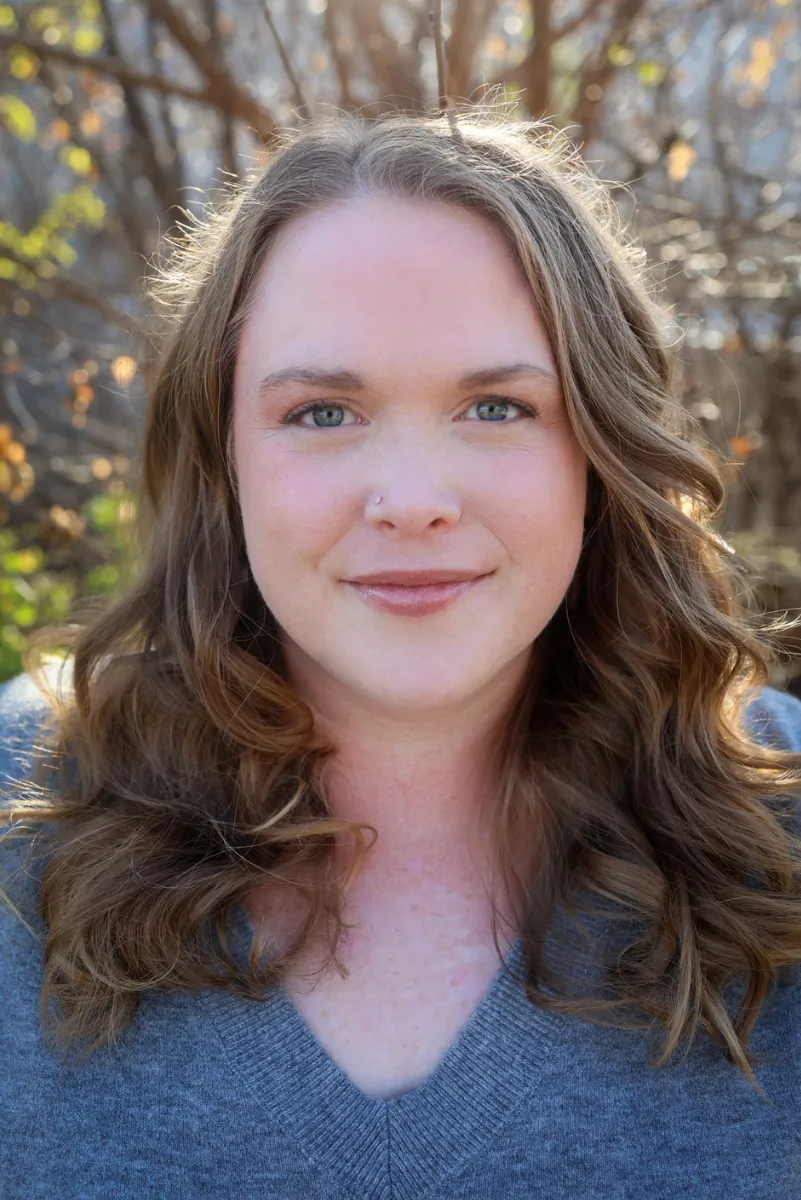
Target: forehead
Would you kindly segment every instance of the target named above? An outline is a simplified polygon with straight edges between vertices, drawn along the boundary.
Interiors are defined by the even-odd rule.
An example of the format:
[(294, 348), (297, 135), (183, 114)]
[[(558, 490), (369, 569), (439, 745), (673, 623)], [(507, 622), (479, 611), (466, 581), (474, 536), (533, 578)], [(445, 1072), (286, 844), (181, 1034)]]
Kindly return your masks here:
[(501, 346), (487, 345), (486, 352), (529, 348), (545, 338), (529, 283), (503, 232), (483, 215), (437, 201), (379, 196), (363, 196), (295, 218), (280, 230), (263, 263), (254, 291), (247, 323), (263, 357), (277, 353), (290, 344), (325, 343), (320, 349), (334, 351), (343, 345), (368, 344), (375, 352), (437, 344), (443, 353), (468, 350), (475, 342), (505, 343)]
[(530, 286), (502, 231), (483, 215), (435, 201), (389, 197), (363, 196), (294, 218), (280, 231), (261, 268), (240, 343), (238, 375), (245, 374), (252, 385), (259, 376), (296, 364), (349, 367), (369, 376), (406, 380), (425, 371), (450, 376), (501, 362), (531, 361), (549, 370), (554, 368), (548, 337), (537, 312)]

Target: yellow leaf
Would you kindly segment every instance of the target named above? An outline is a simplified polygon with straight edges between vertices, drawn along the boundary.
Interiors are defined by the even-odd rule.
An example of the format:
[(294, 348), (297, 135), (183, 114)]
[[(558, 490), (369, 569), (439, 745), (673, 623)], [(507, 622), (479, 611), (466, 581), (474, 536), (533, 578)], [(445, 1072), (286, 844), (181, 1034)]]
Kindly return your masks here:
[(755, 38), (751, 46), (751, 55), (744, 72), (744, 78), (755, 88), (762, 90), (766, 87), (776, 63), (776, 59), (770, 41), (766, 38)]
[(24, 142), (32, 142), (36, 139), (37, 127), (36, 118), (31, 108), (18, 97), (11, 95), (1, 95), (0, 100), (0, 114), (11, 133)]
[(63, 162), (78, 175), (87, 175), (90, 171), (92, 167), (92, 162), (91, 155), (84, 147), (66, 146), (61, 150), (59, 158)]
[(17, 21), (12, 7), (8, 5), (0, 5), (0, 29), (7, 30), (13, 30), (17, 28)]
[(59, 239), (53, 246), (52, 253), (61, 265), (68, 267), (73, 266), (77, 260), (78, 256), (76, 252), (70, 244)]
[(668, 162), (667, 167), (669, 178), (677, 182), (685, 179), (697, 157), (696, 152), (689, 144), (678, 139), (673, 144), (668, 153)]
[(84, 55), (90, 55), (97, 52), (101, 48), (103, 40), (102, 34), (97, 28), (87, 25), (83, 25), (76, 28), (72, 41), (73, 48), (77, 54)]
[(635, 56), (634, 52), (628, 47), (621, 45), (614, 45), (609, 48), (608, 55), (609, 59), (615, 66), (627, 66), (634, 62)]
[(39, 58), (25, 47), (14, 45), (9, 50), (10, 69), (15, 78), (26, 80), (35, 77), (38, 71), (39, 63)]
[(13, 565), (15, 570), (23, 575), (33, 573), (41, 564), (41, 557), (35, 550), (26, 548), (16, 552), (13, 557)]
[(45, 6), (35, 9), (30, 15), (29, 20), (32, 26), (37, 29), (42, 30), (47, 27), (56, 25), (59, 23), (61, 16), (57, 7), (53, 6)]
[(667, 75), (667, 69), (663, 64), (652, 61), (645, 61), (640, 64), (637, 69), (637, 73), (641, 82), (647, 86), (652, 87), (656, 87), (664, 81)]
[(32, 231), (28, 235), (24, 235), (21, 241), (19, 248), (20, 254), (27, 258), (34, 259), (41, 257), (44, 252), (44, 238), (40, 232)]

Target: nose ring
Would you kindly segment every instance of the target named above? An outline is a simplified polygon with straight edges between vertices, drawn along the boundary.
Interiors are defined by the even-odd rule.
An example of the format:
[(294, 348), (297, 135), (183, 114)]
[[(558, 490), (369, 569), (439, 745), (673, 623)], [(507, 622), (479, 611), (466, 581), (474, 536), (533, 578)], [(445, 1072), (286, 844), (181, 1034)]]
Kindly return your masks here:
[(383, 496), (379, 496), (374, 500), (374, 504), (378, 505), (382, 502)]

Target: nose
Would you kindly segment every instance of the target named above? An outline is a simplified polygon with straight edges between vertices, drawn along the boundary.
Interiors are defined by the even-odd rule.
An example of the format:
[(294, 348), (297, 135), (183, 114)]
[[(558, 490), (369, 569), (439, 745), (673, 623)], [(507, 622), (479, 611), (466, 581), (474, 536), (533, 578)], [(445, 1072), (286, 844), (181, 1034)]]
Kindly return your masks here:
[(427, 478), (418, 470), (407, 468), (404, 472), (389, 479), (385, 476), (379, 483), (370, 490), (365, 507), (365, 520), (375, 528), (393, 529), (409, 536), (418, 535), (429, 529), (445, 528), (458, 522), (461, 515), (461, 504), (454, 490)]

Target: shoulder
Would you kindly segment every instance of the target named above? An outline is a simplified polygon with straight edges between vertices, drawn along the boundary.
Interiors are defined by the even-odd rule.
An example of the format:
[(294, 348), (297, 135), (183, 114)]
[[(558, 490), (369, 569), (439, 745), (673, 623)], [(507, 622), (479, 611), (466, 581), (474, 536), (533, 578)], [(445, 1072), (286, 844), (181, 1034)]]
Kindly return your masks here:
[[(35, 894), (38, 873), (35, 868), (35, 849), (34, 826), (10, 815), (9, 809), (20, 801), (36, 797), (39, 789), (33, 774), (38, 750), (46, 748), (48, 726), (52, 711), (50, 704), (31, 675), (23, 674), (0, 684), (0, 942), (7, 957), (11, 942), (19, 935), (19, 921), (32, 933), (31, 924), (35, 924)], [(62, 696), (71, 676), (70, 666), (64, 671), (58, 662), (45, 668), (45, 684)]]
[(801, 753), (801, 700), (789, 693), (765, 687), (749, 699), (746, 705), (746, 720), (756, 737), (761, 743), (781, 749)]
[(27, 775), (30, 768), (33, 749), (32, 741), (46, 720), (49, 710), (47, 702), (31, 677), (27, 674), (18, 676), (0, 685), (0, 794), (4, 794), (11, 780), (18, 779), (21, 773)]
[[(26, 673), (0, 684), (0, 801), (4, 801), (10, 781), (29, 776), (39, 736), (43, 731), (51, 712), (47, 699), (31, 675)], [(69, 662), (48, 664), (44, 672), (47, 685), (63, 696), (70, 685), (71, 669)]]

